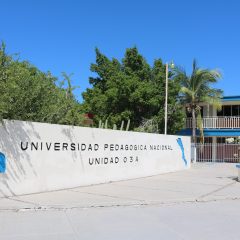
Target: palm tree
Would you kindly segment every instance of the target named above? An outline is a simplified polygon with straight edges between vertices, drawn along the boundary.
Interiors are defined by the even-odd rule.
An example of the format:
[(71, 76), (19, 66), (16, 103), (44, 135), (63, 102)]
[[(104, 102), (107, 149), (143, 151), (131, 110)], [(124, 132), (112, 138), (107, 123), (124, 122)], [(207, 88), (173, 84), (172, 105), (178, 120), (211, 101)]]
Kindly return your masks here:
[(199, 104), (202, 102), (206, 102), (216, 107), (218, 110), (221, 109), (221, 104), (222, 90), (211, 87), (211, 85), (217, 82), (221, 77), (220, 71), (216, 70), (202, 69), (198, 67), (195, 58), (193, 62), (191, 75), (189, 76), (183, 68), (177, 67), (174, 69), (175, 79), (179, 82), (181, 87), (180, 92), (180, 98), (183, 104), (192, 115), (192, 140), (195, 145), (196, 143), (196, 134), (197, 120), (196, 122), (197, 117), (200, 112), (201, 108)]

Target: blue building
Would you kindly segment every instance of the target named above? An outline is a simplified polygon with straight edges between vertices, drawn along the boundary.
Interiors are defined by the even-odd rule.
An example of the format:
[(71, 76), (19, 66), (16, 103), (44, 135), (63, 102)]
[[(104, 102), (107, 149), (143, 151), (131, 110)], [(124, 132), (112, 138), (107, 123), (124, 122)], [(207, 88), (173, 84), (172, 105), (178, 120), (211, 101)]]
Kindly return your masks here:
[[(200, 104), (201, 108), (202, 121), (201, 122), (204, 138), (204, 149), (202, 144), (201, 147), (201, 153), (199, 149), (198, 158), (205, 159), (211, 161), (220, 159), (229, 162), (228, 159), (231, 159), (231, 161), (238, 162), (240, 161), (240, 96), (227, 96), (222, 98), (222, 108), (219, 112), (214, 106), (204, 103)], [(192, 119), (189, 113), (186, 119), (185, 129), (181, 130), (179, 134), (184, 135), (191, 136), (192, 132)], [(197, 141), (200, 142), (200, 131), (201, 130), (197, 129)], [(199, 154), (203, 154), (200, 156)]]

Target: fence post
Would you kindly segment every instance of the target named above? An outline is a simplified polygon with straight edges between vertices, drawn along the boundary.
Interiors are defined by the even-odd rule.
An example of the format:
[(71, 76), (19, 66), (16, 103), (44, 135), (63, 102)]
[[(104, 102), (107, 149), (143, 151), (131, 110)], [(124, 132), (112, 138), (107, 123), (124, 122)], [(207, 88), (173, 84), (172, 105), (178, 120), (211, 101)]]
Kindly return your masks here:
[(216, 162), (217, 156), (217, 139), (218, 138), (214, 137), (212, 139), (212, 162)]
[(196, 153), (197, 153), (196, 149), (196, 145), (193, 143), (192, 142), (191, 149), (191, 161), (192, 163), (196, 163), (196, 159), (197, 161), (196, 156), (197, 158)]

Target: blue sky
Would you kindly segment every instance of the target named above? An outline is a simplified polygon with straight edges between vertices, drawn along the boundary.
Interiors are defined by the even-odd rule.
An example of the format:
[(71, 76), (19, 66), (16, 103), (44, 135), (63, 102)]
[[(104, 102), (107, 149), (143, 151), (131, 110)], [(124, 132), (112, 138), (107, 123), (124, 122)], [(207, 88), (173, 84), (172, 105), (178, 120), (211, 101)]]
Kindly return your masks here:
[(216, 87), (224, 89), (224, 95), (240, 95), (240, 79), (238, 71), (240, 67), (240, 0), (174, 0), (170, 1), (154, 0), (123, 0), (119, 1), (107, 0), (30, 0), (0, 0), (0, 40), (6, 41), (8, 53), (20, 53), (21, 59), (26, 59), (44, 71), (50, 70), (56, 76), (60, 76), (62, 71), (73, 74), (73, 84), (81, 87), (75, 93), (79, 100), (82, 91), (89, 87), (88, 78), (92, 74), (89, 69), (91, 63), (95, 61), (95, 46), (108, 56), (122, 59), (126, 48), (137, 46), (141, 54), (152, 64), (155, 58), (161, 58), (165, 61), (173, 60), (178, 65), (182, 66), (190, 72), (193, 58), (197, 58), (198, 62), (201, 67), (220, 69), (224, 77)]

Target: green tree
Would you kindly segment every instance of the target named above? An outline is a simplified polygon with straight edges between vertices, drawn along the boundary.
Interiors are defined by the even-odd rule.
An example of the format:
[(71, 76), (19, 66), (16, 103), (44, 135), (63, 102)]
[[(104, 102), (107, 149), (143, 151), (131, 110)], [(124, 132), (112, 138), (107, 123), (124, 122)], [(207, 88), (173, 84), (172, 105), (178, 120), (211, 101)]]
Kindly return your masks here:
[[(131, 120), (130, 130), (138, 128), (144, 119), (154, 119), (158, 124), (159, 133), (162, 133), (164, 128), (165, 74), (165, 66), (160, 59), (155, 60), (153, 67), (149, 65), (142, 55), (140, 55), (136, 47), (126, 49), (125, 55), (121, 62), (114, 58), (110, 60), (96, 48), (96, 63), (91, 64), (91, 71), (97, 76), (88, 78), (91, 85), (92, 83), (92, 88), (88, 88), (83, 94), (83, 104), (85, 111), (93, 113), (95, 117), (95, 125), (100, 120), (104, 121), (108, 118), (108, 124), (111, 128), (115, 124), (120, 125), (122, 120)], [(174, 133), (182, 127), (182, 123), (183, 115), (181, 107), (177, 100), (177, 97), (180, 87), (174, 80), (169, 83), (169, 117), (169, 132)]]
[(7, 54), (5, 44), (2, 42), (0, 49), (0, 118), (9, 119), (55, 123), (81, 125), (82, 113), (81, 105), (76, 100), (71, 90), (75, 89), (71, 85), (71, 78), (66, 74), (62, 77), (66, 78), (68, 85), (67, 89), (65, 89), (61, 86), (57, 86), (57, 79), (49, 72), (45, 73), (41, 71), (27, 61), (21, 61)]
[(183, 104), (192, 115), (192, 139), (194, 144), (196, 144), (196, 129), (197, 125), (196, 120), (198, 114), (200, 114), (200, 109), (201, 109), (199, 104), (202, 102), (207, 102), (212, 105), (219, 109), (221, 108), (221, 102), (220, 100), (222, 96), (222, 90), (218, 89), (212, 87), (212, 84), (216, 83), (221, 77), (220, 71), (216, 70), (202, 69), (197, 66), (196, 60), (193, 60), (192, 71), (191, 75), (187, 75), (186, 71), (179, 67), (175, 68), (175, 81), (179, 82), (181, 86), (180, 93), (181, 99)]

